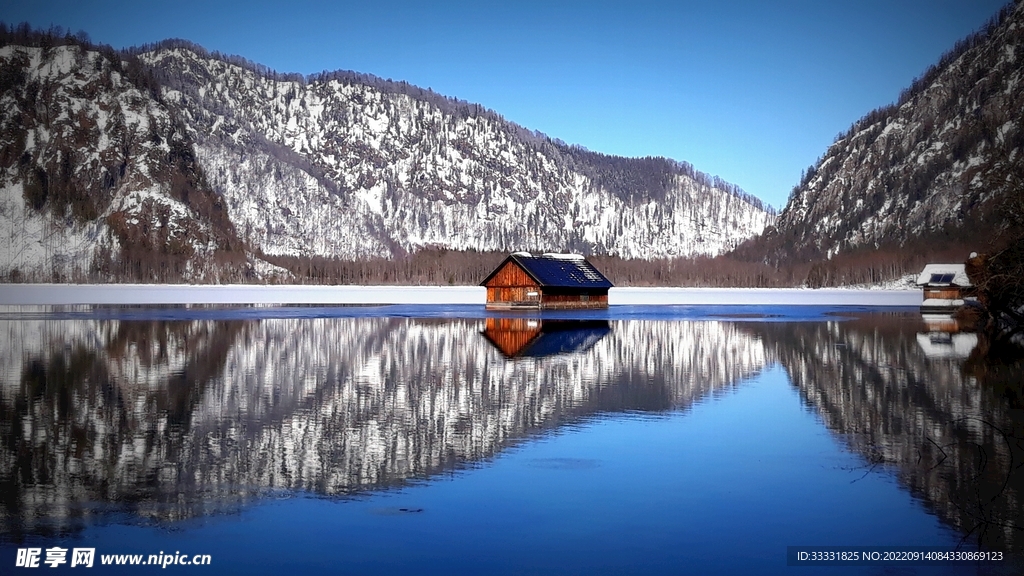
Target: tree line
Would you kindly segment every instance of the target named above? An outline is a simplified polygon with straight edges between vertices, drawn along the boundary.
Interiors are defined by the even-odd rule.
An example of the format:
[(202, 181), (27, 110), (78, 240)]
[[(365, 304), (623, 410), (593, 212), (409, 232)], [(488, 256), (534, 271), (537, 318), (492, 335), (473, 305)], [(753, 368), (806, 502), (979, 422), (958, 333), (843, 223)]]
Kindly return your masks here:
[[(814, 288), (882, 284), (920, 272), (928, 262), (963, 262), (968, 254), (962, 245), (951, 243), (927, 250), (895, 246), (844, 253), (828, 261), (796, 261), (781, 265), (753, 262), (728, 254), (712, 257), (673, 258), (646, 260), (604, 255), (590, 256), (589, 260), (616, 286), (652, 287), (745, 287), (772, 288), (808, 286)], [(270, 282), (315, 284), (400, 285), (477, 285), (508, 255), (504, 252), (425, 249), (391, 259), (342, 260), (330, 258), (262, 255), (263, 259), (286, 271), (269, 278)]]

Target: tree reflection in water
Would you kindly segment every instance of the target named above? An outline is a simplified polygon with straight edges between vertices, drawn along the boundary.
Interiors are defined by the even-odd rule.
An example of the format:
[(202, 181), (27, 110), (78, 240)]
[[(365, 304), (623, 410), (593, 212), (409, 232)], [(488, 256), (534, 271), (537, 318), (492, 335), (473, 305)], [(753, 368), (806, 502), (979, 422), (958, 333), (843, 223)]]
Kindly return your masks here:
[(1011, 344), (951, 332), (957, 327), (925, 326), (916, 314), (873, 314), (864, 317), (813, 322), (653, 321), (547, 322), (525, 318), (456, 319), (356, 318), (274, 319), (226, 321), (10, 320), (0, 322), (7, 341), (0, 351), (0, 539), (20, 541), (24, 536), (72, 533), (115, 512), (136, 522), (165, 522), (234, 510), (270, 492), (281, 490), (337, 497), (397, 486), (489, 460), (507, 448), (567, 424), (610, 412), (679, 410), (739, 384), (777, 362), (831, 431), (865, 459), (865, 468), (889, 468), (907, 488), (965, 536), (995, 547), (1021, 551), (1024, 446), (1019, 353)]
[[(232, 510), (270, 490), (287, 490), (337, 496), (390, 487), (487, 460), (505, 448), (567, 423), (601, 413), (682, 408), (758, 373), (766, 365), (763, 345), (734, 324), (714, 322), (556, 322), (536, 331), (538, 338), (511, 359), (492, 343), (485, 320), (423, 320), (378, 318), (273, 319), (227, 322), (208, 320), (165, 322), (103, 320), (5, 321), (9, 337), (2, 353), (0, 478), (2, 530), (6, 538), (72, 532), (113, 510), (140, 521), (169, 521)], [(491, 325), (492, 338), (502, 326)]]
[[(1009, 369), (995, 369), (984, 336), (959, 332), (955, 325), (924, 324), (919, 316), (894, 314), (831, 322), (752, 324), (748, 328), (767, 343), (769, 356), (782, 364), (807, 403), (815, 408), (827, 425), (871, 466), (890, 466), (901, 481), (945, 521), (959, 529), (966, 539), (999, 549), (1024, 550), (1024, 502), (1024, 416), (1020, 409), (1019, 394), (1024, 366), (1011, 360)], [(1012, 358), (1023, 357), (1019, 348), (1002, 350)], [(964, 343), (978, 344), (966, 349)]]

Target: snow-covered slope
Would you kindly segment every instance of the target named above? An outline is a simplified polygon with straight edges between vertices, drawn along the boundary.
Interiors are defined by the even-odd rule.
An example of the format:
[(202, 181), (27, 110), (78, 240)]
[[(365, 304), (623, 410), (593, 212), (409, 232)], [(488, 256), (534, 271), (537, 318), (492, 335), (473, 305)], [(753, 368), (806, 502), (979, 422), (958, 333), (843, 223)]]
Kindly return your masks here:
[[(727, 184), (696, 173), (691, 167), (661, 159), (633, 160), (615, 171), (620, 189), (603, 180), (595, 165), (612, 159), (561, 146), (506, 121), (478, 106), (455, 102), (399, 84), (344, 73), (326, 74), (308, 80), (280, 78), (210, 56), (195, 47), (168, 45), (140, 57), (167, 77), (167, 97), (180, 105), (187, 122), (196, 132), (198, 155), (217, 191), (228, 200), (237, 228), (267, 254), (365, 256), (387, 256), (424, 247), (506, 251), (524, 247), (565, 249), (637, 257), (719, 253), (763, 229), (770, 216), (759, 206)], [(655, 187), (638, 177), (630, 181), (630, 170), (658, 179)]]
[(0, 47), (0, 108), (0, 262), (0, 274), (7, 276), (62, 280), (94, 273), (117, 273), (110, 269), (125, 251), (136, 251), (159, 265), (179, 267), (182, 275), (203, 277), (213, 256), (229, 246), (234, 234), (218, 199), (203, 186), (201, 171), (195, 170), (192, 146), (172, 111), (131, 78), (121, 61), (75, 45), (44, 47), (7, 46)]
[(897, 243), (942, 234), (986, 240), (999, 226), (998, 201), (1004, 194), (1007, 173), (1024, 173), (1024, 92), (1021, 85), (1024, 60), (1024, 3), (1008, 6), (989, 27), (960, 43), (902, 94), (898, 104), (872, 111), (840, 136), (798, 185), (774, 227), (767, 230), (765, 236), (772, 243), (771, 258), (782, 261), (796, 254), (829, 257), (843, 250)]
[(339, 258), (392, 257), (428, 247), (461, 250), (555, 250), (645, 258), (720, 253), (764, 229), (774, 214), (734, 186), (696, 171), (690, 165), (661, 158), (628, 159), (592, 153), (526, 130), (477, 105), (457, 101), (408, 85), (343, 71), (309, 78), (277, 74), (237, 58), (225, 58), (178, 40), (124, 54), (38, 33), (20, 40), (10, 31), (0, 54), (0, 140), (0, 233), (6, 245), (0, 253), (0, 274), (41, 279), (115, 275), (131, 260), (165, 260), (162, 266), (185, 278), (212, 278), (227, 260), (250, 276), (270, 271), (260, 255)]

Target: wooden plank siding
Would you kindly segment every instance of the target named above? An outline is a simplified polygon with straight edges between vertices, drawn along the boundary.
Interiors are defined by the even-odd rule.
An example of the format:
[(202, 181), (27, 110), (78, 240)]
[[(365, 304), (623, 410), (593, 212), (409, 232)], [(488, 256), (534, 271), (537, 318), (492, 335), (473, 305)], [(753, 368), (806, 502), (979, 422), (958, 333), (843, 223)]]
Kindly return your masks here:
[(587, 309), (590, 308), (606, 308), (608, 305), (608, 298), (607, 294), (554, 294), (544, 293), (542, 297), (541, 307), (546, 308)]
[(541, 289), (537, 287), (487, 287), (487, 301), (492, 302), (521, 303), (526, 304), (539, 305)]
[(958, 287), (953, 287), (931, 288), (926, 287), (924, 290), (924, 299), (947, 299), (952, 300), (959, 299), (963, 297), (961, 289)]
[(486, 287), (540, 287), (529, 275), (513, 262), (508, 262), (487, 282)]
[(508, 262), (486, 283), (487, 295), (487, 307), (511, 307), (515, 306), (540, 307), (541, 299), (541, 287), (529, 275), (513, 262)]

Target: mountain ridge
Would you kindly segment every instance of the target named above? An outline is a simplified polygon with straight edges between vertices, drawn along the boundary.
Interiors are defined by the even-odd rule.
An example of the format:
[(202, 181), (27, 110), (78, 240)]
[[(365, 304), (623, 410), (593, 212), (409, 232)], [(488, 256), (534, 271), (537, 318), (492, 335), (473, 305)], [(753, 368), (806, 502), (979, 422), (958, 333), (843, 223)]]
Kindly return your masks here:
[[(0, 125), (5, 151), (0, 157), (0, 232), (8, 244), (6, 258), (0, 252), (0, 270), (9, 280), (87, 278), (183, 279), (258, 278), (288, 273), (266, 262), (266, 257), (347, 259), (392, 258), (426, 249), (496, 251), (555, 249), (636, 258), (658, 258), (721, 253), (762, 229), (774, 216), (773, 210), (735, 186), (695, 170), (690, 164), (661, 158), (625, 159), (570, 146), (522, 127), (481, 106), (441, 96), (418, 87), (358, 73), (281, 74), (239, 58), (218, 56), (181, 40), (121, 51), (20, 28), (5, 32), (0, 54), (0, 96), (7, 110)], [(160, 260), (160, 271), (138, 260)]]
[(829, 260), (840, 254), (864, 250), (926, 249), (928, 243), (987, 248), (988, 237), (998, 236), (1002, 228), (1001, 202), (1014, 192), (1007, 185), (1009, 174), (1024, 172), (1024, 125), (1020, 113), (1024, 106), (1020, 84), (1024, 46), (1024, 4), (1017, 2), (1006, 5), (984, 28), (959, 42), (901, 93), (898, 102), (871, 111), (840, 134), (824, 154), (802, 176), (776, 220), (761, 237), (736, 251), (743, 257), (777, 263), (796, 257), (802, 261)]

